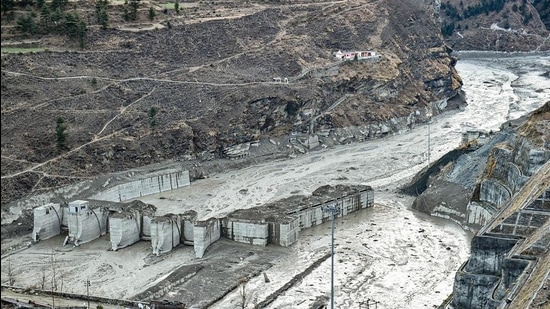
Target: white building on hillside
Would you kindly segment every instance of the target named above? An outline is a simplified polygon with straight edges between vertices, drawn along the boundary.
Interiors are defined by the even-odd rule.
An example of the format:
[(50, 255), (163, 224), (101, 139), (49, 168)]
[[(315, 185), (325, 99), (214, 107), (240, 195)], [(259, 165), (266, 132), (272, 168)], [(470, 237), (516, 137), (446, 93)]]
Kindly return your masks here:
[(339, 50), (333, 54), (337, 58), (342, 60), (343, 61), (350, 60), (354, 60), (377, 59), (382, 57), (379, 55), (374, 51), (345, 51), (343, 52)]

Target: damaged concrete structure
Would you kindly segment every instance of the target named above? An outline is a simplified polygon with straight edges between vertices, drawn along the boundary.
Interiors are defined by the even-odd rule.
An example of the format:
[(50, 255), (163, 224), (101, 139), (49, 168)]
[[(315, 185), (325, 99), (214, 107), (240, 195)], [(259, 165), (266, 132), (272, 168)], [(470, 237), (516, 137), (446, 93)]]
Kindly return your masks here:
[[(146, 204), (140, 201), (134, 201), (128, 204), (118, 205), (115, 209), (114, 207), (110, 208), (109, 223), (109, 233), (113, 251), (129, 246), (142, 239), (150, 239), (151, 223), (151, 218), (154, 217), (156, 210), (155, 206)], [(146, 237), (144, 231), (149, 233)]]
[(34, 221), (32, 237), (35, 242), (48, 239), (58, 235), (61, 233), (61, 227), (63, 223), (63, 213), (61, 209), (61, 205), (54, 203), (50, 203), (45, 205), (38, 207), (34, 209), (34, 215), (33, 219)]
[[(270, 245), (289, 246), (297, 241), (301, 230), (315, 226), (329, 220), (330, 215), (322, 210), (327, 206), (338, 206), (339, 212), (334, 216), (339, 217), (361, 209), (373, 206), (373, 191), (371, 187), (359, 185), (353, 186), (338, 185), (334, 187), (324, 186), (315, 190), (311, 196), (293, 196), (270, 204), (249, 209), (238, 210), (222, 218), (213, 218), (203, 221), (197, 221), (197, 212), (189, 211), (182, 214), (170, 214), (155, 217), (156, 207), (137, 200), (128, 203), (106, 200), (87, 199), (68, 202), (68, 207), (45, 205), (36, 209), (35, 238), (55, 236), (60, 233), (65, 223), (69, 231), (64, 244), (71, 243), (76, 246), (93, 240), (109, 233), (111, 245), (114, 251), (131, 245), (140, 240), (150, 240), (153, 254), (158, 255), (169, 252), (180, 244), (193, 245), (196, 257), (203, 257), (208, 246), (223, 237), (239, 242), (262, 246)], [(166, 175), (156, 179), (171, 179)], [(116, 192), (127, 186), (119, 185)], [(112, 190), (108, 190), (106, 197), (111, 196)], [(119, 195), (127, 196), (132, 192)], [(57, 218), (54, 213), (62, 214)], [(52, 214), (51, 209), (56, 209)], [(135, 184), (129, 187), (135, 188)]]
[(176, 189), (190, 185), (189, 171), (171, 170), (167, 172), (166, 171), (133, 181), (126, 182), (119, 184), (92, 196), (91, 199), (118, 202), (122, 202), (152, 194), (159, 193)]
[(294, 196), (269, 204), (248, 209), (236, 210), (225, 217), (215, 221), (211, 219), (207, 222), (198, 222), (195, 231), (195, 252), (197, 257), (202, 257), (207, 247), (219, 238), (224, 237), (239, 242), (255, 245), (265, 246), (269, 243), (282, 246), (289, 246), (298, 240), (300, 230), (309, 228), (330, 220), (330, 213), (322, 211), (325, 207), (336, 206), (339, 210), (335, 217), (345, 216), (352, 212), (374, 206), (374, 192), (371, 187), (359, 185), (351, 186), (338, 185), (334, 187), (324, 186), (319, 188), (310, 196)]
[[(71, 243), (76, 246), (93, 240), (109, 232), (113, 251), (130, 245), (142, 239), (151, 239), (151, 224), (156, 212), (156, 207), (144, 203), (140, 201), (133, 201), (129, 203), (120, 202), (149, 194), (162, 192), (188, 186), (190, 182), (188, 171), (169, 170), (168, 172), (156, 173), (140, 179), (112, 186), (108, 189), (94, 195), (89, 199), (79, 199), (64, 205), (58, 204), (47, 204), (34, 209), (34, 221), (33, 240), (37, 241), (55, 236), (61, 233), (65, 227), (68, 231), (68, 235), (65, 239), (64, 244)], [(187, 239), (192, 242), (193, 228), (187, 228)]]
[(322, 209), (329, 206), (336, 206), (339, 210), (335, 217), (344, 216), (350, 213), (373, 205), (373, 190), (367, 186), (347, 186), (339, 185), (334, 187), (324, 186), (315, 190), (311, 196), (294, 196), (262, 206), (235, 211), (222, 219), (222, 236), (240, 242), (262, 245), (266, 246), (270, 238), (273, 244), (289, 246), (299, 237), (299, 231), (318, 225), (330, 219), (330, 214)]
[(153, 217), (151, 220), (151, 225), (150, 229), (151, 233), (151, 243), (153, 251), (153, 254), (158, 255), (169, 252), (181, 243), (188, 245), (194, 245), (194, 222), (196, 218), (196, 211), (188, 211), (183, 214), (169, 214), (162, 216)]
[(223, 236), (237, 242), (248, 243), (254, 245), (266, 246), (268, 243), (268, 224), (263, 220), (257, 221), (250, 218), (242, 218), (236, 217), (233, 214), (221, 219), (222, 235)]
[[(543, 187), (544, 182), (537, 184), (529, 183), (509, 203), (506, 211), (497, 216), (471, 240), (471, 258), (460, 268), (455, 277), (452, 305), (456, 308), (501, 308), (505, 304), (514, 308), (530, 308), (530, 300), (536, 299), (537, 293), (541, 292), (542, 282), (547, 279), (530, 277), (531, 273), (548, 271), (550, 240), (550, 187)], [(535, 200), (525, 199), (524, 191), (529, 191), (541, 192)], [(550, 164), (546, 164), (545, 172), (550, 173)], [(517, 297), (522, 294), (530, 295), (527, 299), (523, 297)]]
[(172, 214), (168, 214), (163, 216), (154, 217), (151, 222), (151, 243), (153, 250), (153, 254), (158, 255), (171, 251), (175, 247), (180, 244), (180, 240), (182, 236), (182, 232), (183, 228), (181, 218), (179, 215)]
[(93, 240), (109, 233), (113, 251), (130, 245), (142, 239), (150, 239), (150, 223), (156, 212), (155, 206), (138, 201), (133, 201), (129, 203), (123, 203), (95, 200), (76, 200), (64, 205), (52, 203), (41, 206), (34, 209), (34, 218), (33, 241), (45, 240), (68, 230), (68, 235), (65, 239), (64, 244), (71, 243), (76, 246)]
[(89, 201), (81, 200), (77, 200), (68, 203), (68, 227), (69, 233), (64, 243), (72, 243), (76, 246), (86, 243), (98, 238), (107, 233), (107, 220), (109, 213), (108, 209), (107, 209), (101, 205), (90, 205)]
[(195, 222), (193, 234), (194, 234), (194, 246), (195, 256), (198, 258), (202, 258), (206, 250), (211, 244), (220, 239), (221, 233), (220, 220), (216, 218), (211, 218), (205, 221), (199, 221)]
[(197, 212), (195, 211), (189, 210), (191, 211), (187, 211), (181, 215), (183, 227), (183, 233), (181, 239), (182, 243), (186, 245), (194, 245), (194, 224), (197, 218)]
[(109, 216), (110, 235), (110, 239), (112, 246), (112, 250), (116, 251), (117, 250), (128, 246), (140, 240), (141, 228), (141, 224), (140, 215), (138, 211), (126, 211), (122, 212), (114, 213)]

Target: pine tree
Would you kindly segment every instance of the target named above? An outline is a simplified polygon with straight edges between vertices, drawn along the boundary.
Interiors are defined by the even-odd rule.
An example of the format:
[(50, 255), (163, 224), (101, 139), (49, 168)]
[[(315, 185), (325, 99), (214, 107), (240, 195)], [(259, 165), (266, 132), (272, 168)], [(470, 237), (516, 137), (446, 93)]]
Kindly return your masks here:
[(149, 111), (149, 116), (150, 126), (153, 131), (155, 129), (157, 124), (156, 120), (156, 116), (158, 112), (159, 111), (155, 108), (157, 107), (151, 107)]
[(154, 19), (154, 18), (156, 15), (154, 8), (151, 6), (149, 10), (149, 18), (152, 22)]
[(57, 148), (59, 152), (66, 149), (66, 141), (67, 131), (66, 133), (67, 128), (65, 122), (60, 116), (58, 119), (57, 117), (56, 134)]

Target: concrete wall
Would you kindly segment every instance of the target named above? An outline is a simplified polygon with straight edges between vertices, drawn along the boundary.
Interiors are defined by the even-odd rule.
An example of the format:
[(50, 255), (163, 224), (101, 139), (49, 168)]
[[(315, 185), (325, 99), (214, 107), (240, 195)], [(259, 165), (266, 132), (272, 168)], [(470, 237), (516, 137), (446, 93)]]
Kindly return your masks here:
[[(473, 202), (468, 203), (466, 215), (467, 216), (466, 221), (466, 226), (471, 229), (478, 230), (492, 219), (493, 215), (497, 212), (496, 208), (489, 205), (482, 205), (477, 202)], [(459, 224), (464, 225), (461, 221)]]
[(499, 303), (500, 302), (491, 301), (487, 295), (491, 295), (494, 288), (500, 278), (496, 276), (489, 275), (471, 274), (460, 270), (456, 273), (453, 290), (453, 308), (473, 308), (496, 309)]
[(142, 217), (142, 223), (141, 238), (145, 240), (150, 240), (151, 238), (151, 222), (154, 217), (153, 215), (145, 215), (145, 213)]
[(322, 218), (326, 218), (330, 215), (322, 212), (321, 205), (317, 205), (319, 206), (306, 209), (296, 214), (299, 224), (299, 229), (306, 229), (320, 224), (324, 222)]
[(184, 218), (186, 219), (183, 219), (183, 236), (181, 240), (185, 243), (189, 242), (190, 243), (194, 242), (194, 225), (193, 220), (189, 218)]
[(198, 258), (202, 258), (209, 245), (221, 238), (221, 228), (219, 219), (211, 218), (210, 220), (204, 221), (195, 222), (194, 231), (193, 230), (194, 238), (194, 244), (195, 256)]
[(113, 250), (115, 251), (133, 244), (140, 240), (141, 230), (141, 214), (137, 211), (128, 212), (114, 213), (109, 216), (109, 235)]
[(287, 247), (291, 245), (297, 241), (299, 237), (300, 229), (300, 220), (296, 217), (291, 217), (287, 221), (279, 222), (269, 222), (269, 233), (268, 242), (273, 244), (282, 246)]
[(361, 209), (372, 207), (374, 204), (374, 192), (371, 190), (361, 192), (316, 205), (303, 209), (298, 212), (291, 214), (297, 216), (299, 220), (300, 228), (303, 229), (309, 228), (320, 224), (330, 219), (330, 213), (322, 211), (324, 207), (331, 206), (336, 206), (340, 209), (339, 213), (335, 214), (335, 217), (344, 216)]
[(456, 274), (453, 290), (453, 305), (457, 308), (497, 308), (501, 301), (492, 299), (493, 293), (502, 277), (502, 273), (505, 266), (510, 264), (507, 256), (509, 252), (517, 243), (517, 239), (495, 237), (484, 235), (473, 237), (471, 244), (471, 255), (469, 259)]
[[(314, 226), (330, 220), (331, 214), (322, 210), (326, 207), (337, 205), (341, 211), (335, 217), (343, 216), (355, 211), (374, 206), (374, 193), (372, 189), (356, 192), (343, 197), (339, 197), (325, 202), (320, 202), (318, 197), (311, 198), (319, 204), (307, 205), (313, 200), (283, 200), (278, 202), (277, 206), (272, 205), (270, 209), (278, 209), (274, 212), (262, 212), (261, 207), (256, 211), (237, 211), (222, 219), (205, 222), (196, 222), (194, 229), (194, 242), (196, 257), (202, 257), (207, 247), (222, 236), (238, 242), (264, 246), (270, 243), (283, 246), (289, 246), (298, 240), (300, 230)], [(293, 203), (303, 203), (303, 209)]]
[[(338, 217), (347, 215), (352, 212), (365, 208), (373, 206), (374, 202), (374, 192), (371, 190), (365, 190), (323, 202), (319, 201), (318, 197), (312, 198), (319, 204), (308, 205), (309, 199), (301, 200), (287, 200), (279, 201), (277, 207), (281, 207), (278, 213), (264, 213), (260, 210), (254, 213), (249, 213), (248, 216), (238, 211), (227, 217), (222, 219), (222, 236), (241, 242), (264, 246), (268, 243), (284, 246), (289, 246), (298, 240), (299, 234), (301, 230), (315, 226), (330, 220), (331, 214), (323, 209), (329, 206), (338, 206), (339, 212), (334, 216)], [(297, 207), (291, 207), (285, 212), (285, 206), (281, 205), (286, 203), (289, 205), (296, 203), (299, 205), (304, 204), (303, 208)]]
[(192, 211), (187, 211), (181, 215), (182, 222), (183, 226), (183, 231), (181, 237), (181, 242), (187, 245), (194, 245), (194, 222), (196, 221), (197, 217), (197, 213), (198, 212), (190, 210)]
[[(541, 257), (548, 251), (550, 240), (547, 235), (538, 233), (550, 219), (550, 203), (547, 199), (550, 195), (550, 188), (546, 188), (538, 197), (522, 207), (504, 217), (499, 212), (498, 225), (493, 226), (491, 230), (475, 236), (471, 243), (471, 257), (456, 274), (453, 291), (453, 308), (478, 309), (476, 308), (504, 308), (510, 301), (514, 301), (518, 291), (531, 276), (536, 263), (543, 263)], [(492, 220), (484, 224), (492, 224)], [(497, 213), (495, 208), (492, 213)], [(528, 246), (522, 247), (527, 242)]]
[(61, 210), (62, 214), (63, 212), (62, 219), (62, 226), (67, 227), (68, 227), (68, 222), (69, 208), (67, 207), (62, 207)]
[(93, 240), (98, 238), (106, 233), (108, 213), (109, 212), (100, 207), (91, 209), (87, 201), (77, 200), (69, 203), (68, 225), (69, 231), (68, 240), (76, 246)]
[(521, 167), (523, 174), (530, 176), (536, 172), (540, 166), (544, 164), (550, 160), (550, 150), (543, 148), (537, 148), (533, 146), (527, 138), (518, 138), (513, 146), (514, 146), (515, 150), (513, 161)]
[(341, 200), (342, 212), (344, 216), (349, 214), (349, 213), (357, 211), (364, 208), (371, 207), (373, 204), (373, 198), (374, 192), (369, 190), (370, 191), (364, 191), (358, 194), (352, 195), (346, 197)]
[(141, 197), (143, 196), (172, 190), (190, 185), (189, 172), (187, 171), (172, 171), (167, 173), (137, 180), (115, 186), (92, 196), (91, 199), (94, 199), (106, 201), (119, 202)]
[(168, 215), (166, 216), (158, 217), (154, 217), (151, 221), (151, 242), (153, 250), (153, 254), (158, 255), (171, 251), (175, 247), (179, 245), (182, 234), (182, 228), (181, 219), (179, 215)]
[(33, 231), (32, 235), (33, 241), (45, 240), (60, 234), (61, 232), (61, 227), (63, 219), (63, 213), (60, 204), (49, 203), (45, 205), (34, 208), (34, 224)]
[(501, 280), (499, 283), (498, 287), (495, 291), (493, 298), (500, 301), (504, 299), (509, 292), (514, 288), (518, 280), (524, 271), (529, 265), (530, 261), (526, 260), (512, 259), (508, 258), (504, 260), (502, 271)]
[(262, 220), (264, 222), (258, 222), (254, 220), (249, 220), (235, 219), (226, 217), (222, 219), (221, 218), (222, 236), (237, 242), (246, 243), (254, 245), (265, 246), (267, 245), (269, 232), (268, 223)]
[(497, 180), (491, 179), (486, 179), (481, 182), (480, 187), (480, 201), (487, 202), (493, 204), (498, 208), (505, 203), (511, 199), (512, 193), (510, 189), (505, 185)]
[(487, 236), (476, 236), (472, 239), (471, 246), (471, 255), (464, 269), (464, 271), (477, 274), (484, 274), (500, 276), (503, 261), (508, 253), (516, 243), (517, 239), (502, 238)]

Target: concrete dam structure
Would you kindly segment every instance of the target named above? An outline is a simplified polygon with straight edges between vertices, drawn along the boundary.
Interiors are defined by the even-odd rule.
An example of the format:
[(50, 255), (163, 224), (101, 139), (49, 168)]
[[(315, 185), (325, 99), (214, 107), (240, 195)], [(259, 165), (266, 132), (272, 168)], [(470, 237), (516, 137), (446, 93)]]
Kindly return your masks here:
[[(529, 308), (533, 305), (538, 293), (542, 293), (542, 284), (547, 280), (550, 269), (550, 260), (548, 251), (550, 247), (550, 162), (540, 169), (527, 183), (488, 224), (475, 235), (471, 244), (471, 257), (457, 272), (455, 279), (452, 304), (454, 308)], [(540, 278), (530, 276), (534, 273), (542, 273)]]
[(280, 246), (290, 246), (298, 240), (300, 231), (320, 224), (329, 220), (332, 214), (323, 210), (327, 207), (336, 207), (339, 211), (333, 215), (339, 217), (374, 205), (374, 192), (370, 186), (352, 185), (323, 186), (314, 191), (311, 196), (294, 196), (265, 205), (235, 211), (222, 218), (211, 218), (207, 220), (197, 220), (197, 212), (189, 211), (182, 214), (169, 214), (162, 216), (156, 216), (156, 207), (137, 200), (127, 203), (117, 201), (124, 197), (143, 195), (143, 188), (154, 188), (153, 193), (162, 192), (162, 187), (167, 190), (190, 184), (187, 173), (169, 171), (169, 173), (117, 185), (92, 196), (105, 198), (105, 200), (91, 199), (81, 199), (72, 201), (65, 205), (49, 204), (36, 208), (34, 213), (35, 229), (33, 233), (35, 241), (50, 238), (68, 230), (64, 243), (76, 246), (92, 241), (108, 233), (113, 251), (130, 246), (140, 240), (151, 240), (152, 254), (159, 255), (169, 252), (181, 244), (194, 246), (195, 256), (201, 259), (210, 245), (222, 237), (238, 242), (261, 246), (272, 244)]
[[(548, 292), (542, 288), (550, 273), (550, 150), (544, 147), (538, 147), (522, 136), (514, 136), (505, 142), (499, 143), (493, 147), (474, 197), (468, 208), (465, 224), (475, 227), (481, 226), (472, 240), (471, 247), (471, 257), (456, 273), (452, 304), (454, 308), (535, 308), (540, 304), (548, 304)], [(478, 222), (472, 218), (484, 220)]]
[(412, 207), (429, 215), (450, 219), (475, 234), (471, 242), (471, 256), (456, 273), (452, 296), (449, 303), (445, 304), (447, 309), (546, 308), (550, 306), (550, 209), (550, 145), (548, 141), (550, 102), (528, 116), (505, 123), (498, 132), (492, 133), (469, 131), (464, 134), (461, 147), (446, 154), (415, 177), (411, 183), (402, 189), (405, 193), (417, 195)]
[(151, 221), (155, 216), (156, 208), (152, 205), (145, 204), (138, 201), (133, 201), (115, 210), (111, 209), (111, 213), (109, 217), (109, 231), (111, 244), (114, 251), (131, 245), (142, 239), (150, 239), (151, 235)]
[(169, 214), (152, 218), (151, 223), (151, 242), (153, 250), (153, 254), (158, 255), (169, 252), (181, 243), (189, 245), (193, 245), (194, 235), (193, 231), (194, 229), (194, 223), (196, 219), (196, 211), (188, 211), (182, 215), (174, 214)]
[(112, 249), (117, 250), (128, 246), (142, 239), (151, 240), (152, 235), (151, 226), (156, 214), (156, 207), (137, 201), (126, 203), (122, 202), (137, 197), (176, 189), (190, 184), (188, 171), (169, 170), (162, 173), (158, 173), (130, 182), (116, 185), (94, 195), (88, 199), (80, 199), (68, 202), (64, 205), (52, 203), (34, 208), (34, 218), (33, 241), (50, 238), (60, 234), (64, 231), (68, 232), (64, 245), (70, 243), (76, 246), (89, 242), (109, 233)]
[(329, 220), (331, 215), (323, 209), (333, 205), (339, 210), (334, 217), (346, 216), (351, 212), (374, 206), (374, 192), (370, 186), (357, 185), (353, 186), (338, 185), (333, 187), (329, 186), (323, 186), (314, 191), (311, 196), (294, 196), (268, 204), (248, 209), (237, 210), (220, 219), (211, 219), (207, 221), (196, 223), (194, 233), (195, 254), (197, 258), (203, 257), (208, 246), (222, 237), (239, 242), (262, 246), (273, 244), (281, 246), (289, 246), (298, 240), (300, 231), (317, 225)]

